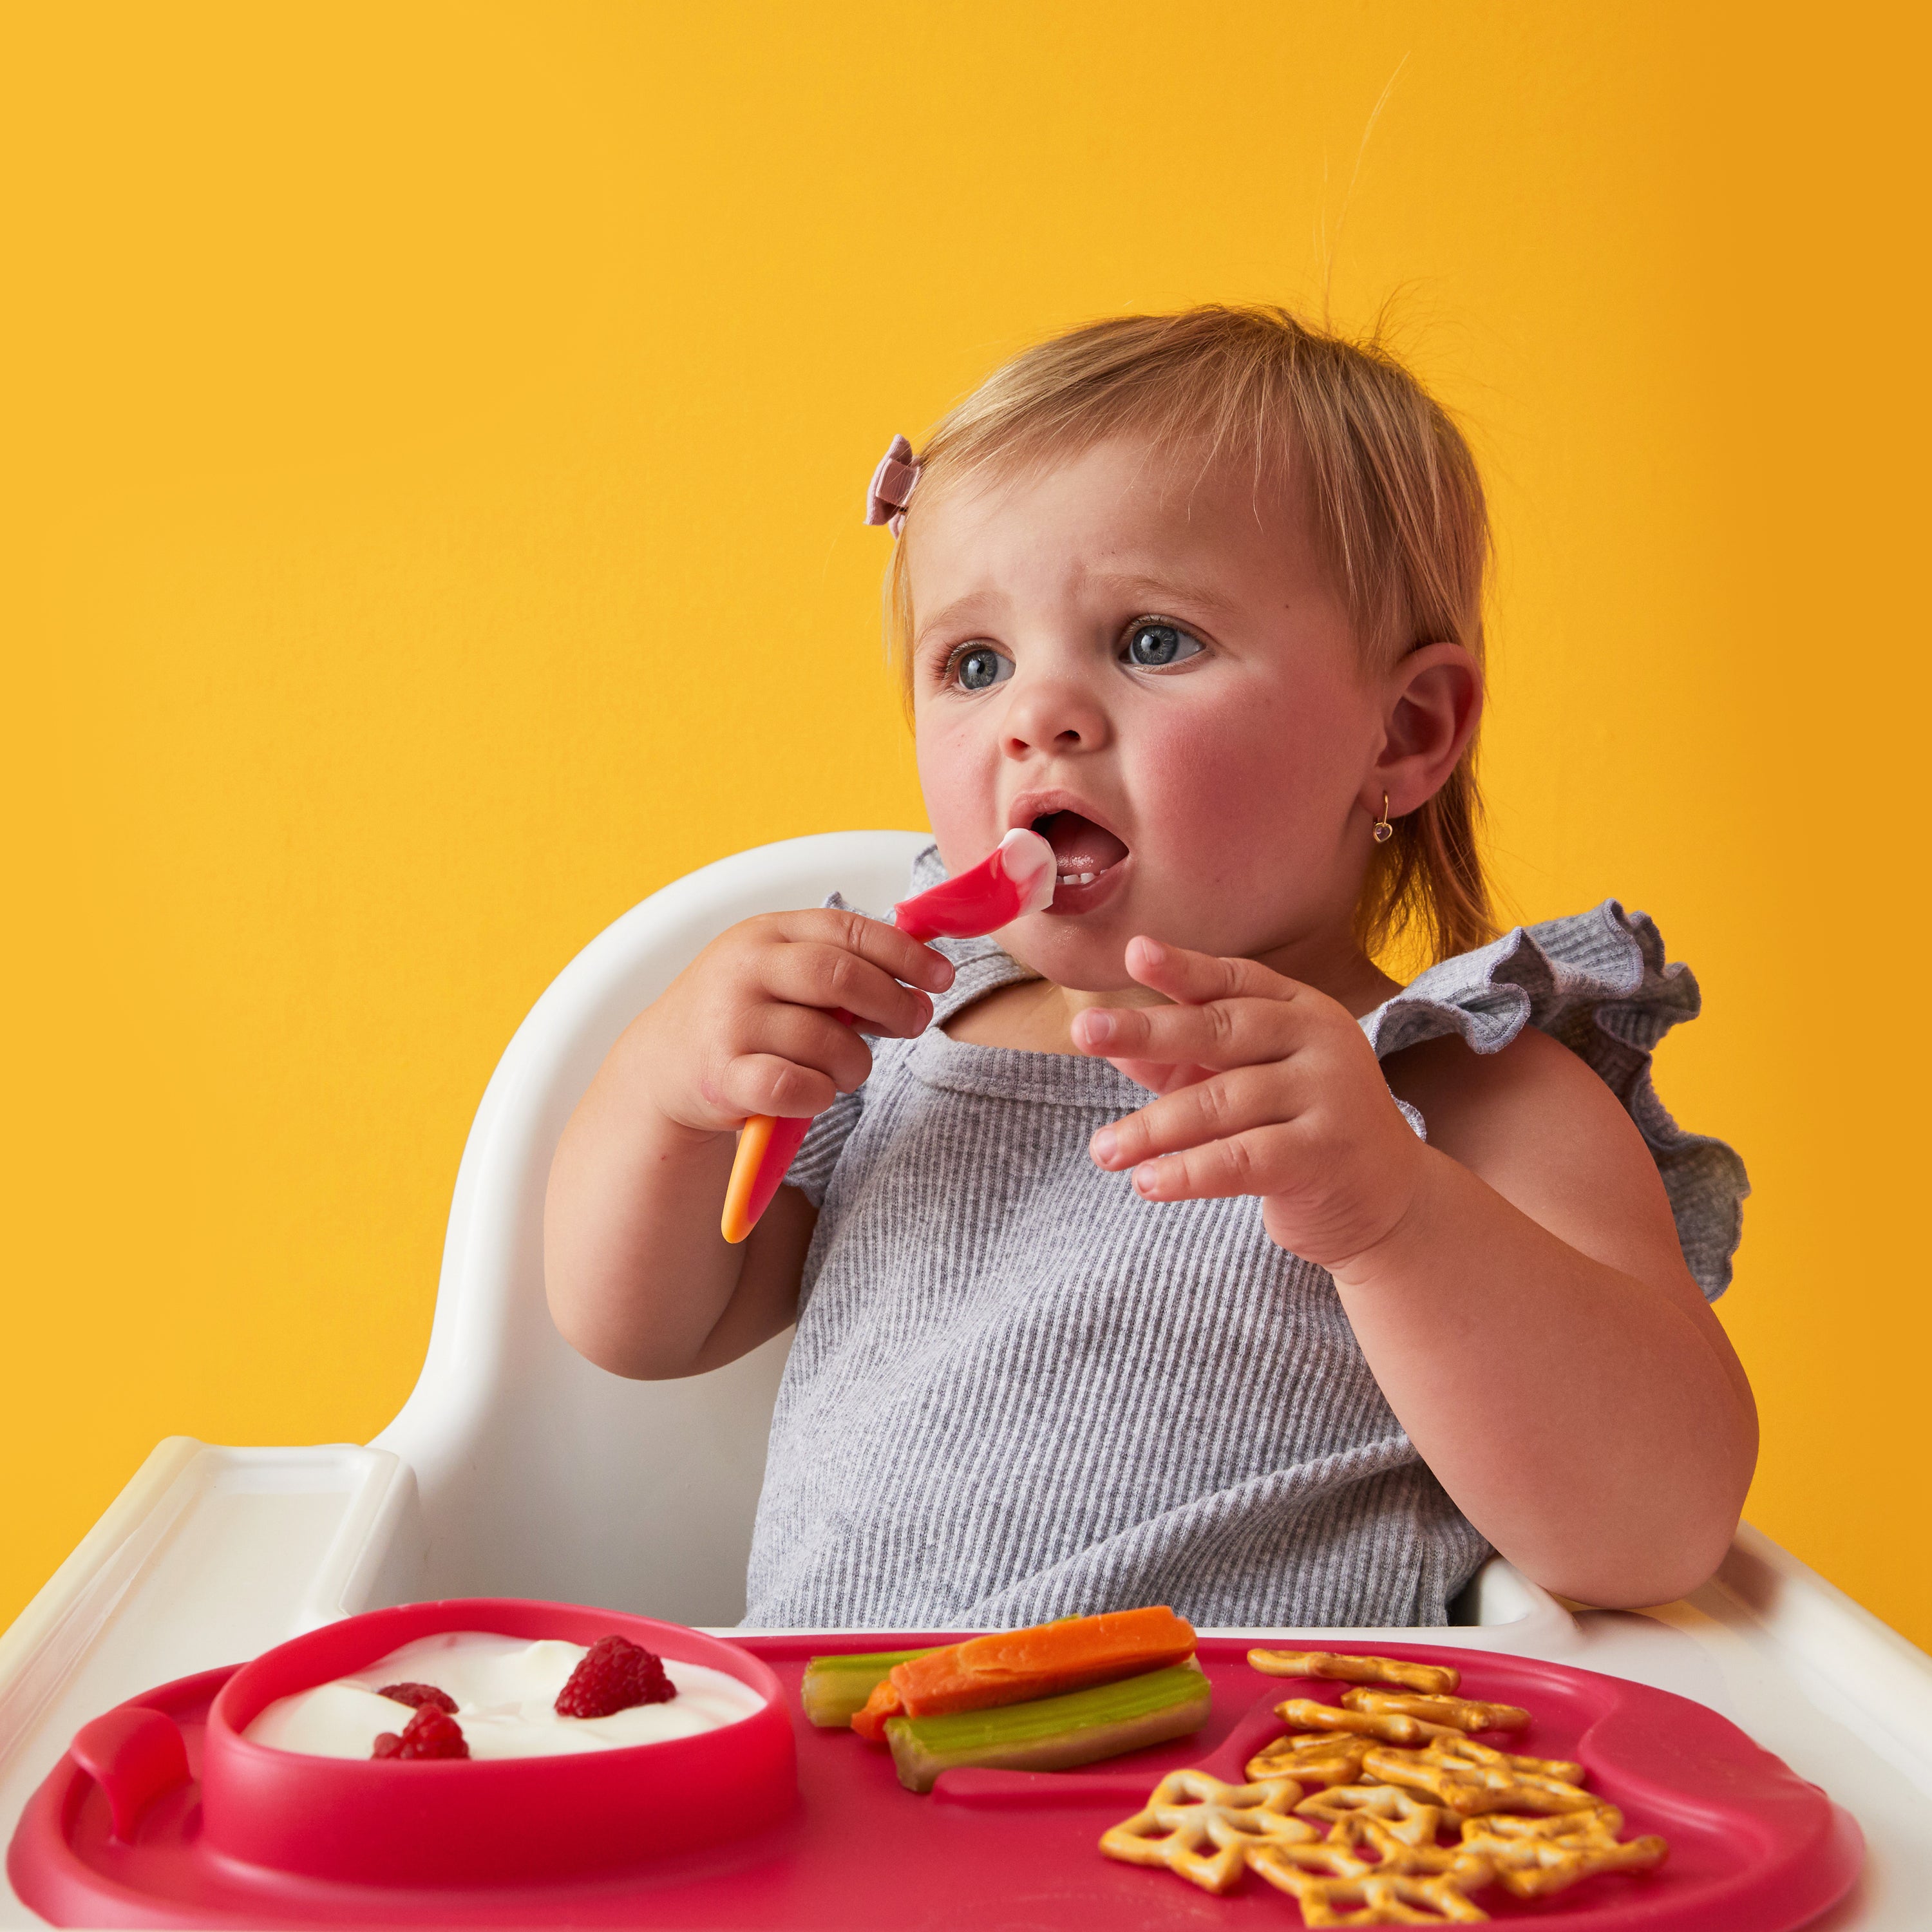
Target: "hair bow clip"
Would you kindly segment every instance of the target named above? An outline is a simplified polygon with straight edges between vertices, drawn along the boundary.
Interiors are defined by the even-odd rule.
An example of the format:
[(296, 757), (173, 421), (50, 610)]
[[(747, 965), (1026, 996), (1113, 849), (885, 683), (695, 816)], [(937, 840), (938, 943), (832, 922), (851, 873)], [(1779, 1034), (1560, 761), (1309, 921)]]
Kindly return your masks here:
[(910, 445), (903, 434), (896, 435), (872, 476), (868, 490), (865, 520), (868, 525), (886, 524), (896, 539), (902, 532), (907, 506), (921, 474), (921, 466), (914, 460)]

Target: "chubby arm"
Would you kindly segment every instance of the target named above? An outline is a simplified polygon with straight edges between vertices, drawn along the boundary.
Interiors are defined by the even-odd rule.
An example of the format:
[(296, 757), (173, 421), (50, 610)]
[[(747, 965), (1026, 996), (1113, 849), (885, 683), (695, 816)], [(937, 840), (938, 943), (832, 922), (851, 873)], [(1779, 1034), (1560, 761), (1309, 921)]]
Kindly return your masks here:
[(634, 1025), (620, 1041), (568, 1124), (551, 1167), (544, 1213), (545, 1282), (553, 1320), (571, 1346), (603, 1369), (636, 1379), (663, 1379), (702, 1372), (732, 1360), (782, 1330), (794, 1317), (803, 1262), (817, 1215), (799, 1190), (782, 1185), (752, 1234), (736, 1247), (724, 1242), (717, 1222), (736, 1148), (731, 1132), (696, 1134), (662, 1115), (644, 1100), (650, 1035)]
[[(1382, 1240), (1342, 1262), (1336, 1278), (1352, 1323), (1388, 1395), (1422, 1454), (1498, 1549), (1549, 1588), (1610, 1606), (1666, 1600), (1694, 1588), (1715, 1570), (1736, 1529), (1758, 1450), (1756, 1408), (1743, 1366), (1684, 1262), (1670, 1207), (1654, 1162), (1634, 1123), (1602, 1080), (1558, 1042), (1529, 1030), (1498, 1055), (1477, 1056), (1459, 1039), (1439, 1040), (1399, 1056), (1387, 1068), (1394, 1090), (1423, 1112), (1431, 1138), (1406, 1210)], [(1408, 1334), (1425, 1322), (1438, 1331), (1431, 1351), (1404, 1345)], [(1443, 1400), (1444, 1372), (1474, 1399)]]
[(1556, 1042), (1530, 1032), (1496, 1056), (1475, 1056), (1458, 1040), (1436, 1041), (1391, 1059), (1388, 1082), (1424, 1113), (1431, 1144), (1418, 1142), (1392, 1104), (1372, 1050), (1346, 1009), (1258, 965), (1135, 941), (1128, 959), (1135, 976), (1180, 1004), (1154, 1009), (1088, 1010), (1074, 1022), (1077, 1045), (1130, 1062), (1194, 1063), (1206, 1074), (1096, 1136), (1094, 1157), (1105, 1167), (1133, 1169), (1136, 1190), (1152, 1201), (1256, 1193), (1276, 1240), (1330, 1269), (1366, 1360), (1418, 1449), (1463, 1512), (1502, 1552), (1546, 1588), (1612, 1606), (1666, 1600), (1696, 1586), (1714, 1571), (1735, 1528), (1756, 1455), (1756, 1417), (1744, 1372), (1683, 1262), (1666, 1198), (1640, 1134), (1602, 1082)]
[(734, 927), (712, 943), (624, 1032), (567, 1124), (551, 1166), (544, 1214), (544, 1283), (553, 1320), (567, 1341), (600, 1367), (638, 1379), (663, 1379), (703, 1372), (744, 1354), (792, 1321), (816, 1212), (802, 1192), (786, 1185), (742, 1244), (727, 1244), (718, 1226), (739, 1124), (751, 1113), (814, 1116), (866, 1079), (872, 1056), (860, 1034), (832, 1016), (842, 1007), (873, 1034), (910, 1037), (930, 1022), (931, 997), (952, 981), (950, 962), (891, 927), (848, 911), (818, 910), (761, 916)]

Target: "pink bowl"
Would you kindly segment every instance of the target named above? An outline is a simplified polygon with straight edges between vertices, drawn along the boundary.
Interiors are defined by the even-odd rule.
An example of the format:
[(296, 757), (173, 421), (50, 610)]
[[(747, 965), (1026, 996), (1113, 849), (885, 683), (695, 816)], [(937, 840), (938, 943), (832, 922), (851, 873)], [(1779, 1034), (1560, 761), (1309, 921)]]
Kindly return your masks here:
[[(360, 1615), (280, 1644), (236, 1672), (211, 1710), (201, 1774), (204, 1832), (212, 1850), (250, 1864), (330, 1880), (382, 1885), (465, 1883), (542, 1877), (630, 1866), (659, 1854), (694, 1851), (763, 1831), (783, 1818), (797, 1801), (794, 1741), (777, 1678), (764, 1664), (741, 1648), (675, 1624), (579, 1606), (479, 1598), (418, 1604)], [(363, 1670), (404, 1644), (437, 1634), (469, 1630), (588, 1644), (614, 1632), (669, 1660), (703, 1665), (738, 1678), (764, 1700), (764, 1708), (732, 1724), (692, 1737), (582, 1754), (494, 1760), (353, 1760), (291, 1753), (251, 1742), (242, 1733), (270, 1702)]]

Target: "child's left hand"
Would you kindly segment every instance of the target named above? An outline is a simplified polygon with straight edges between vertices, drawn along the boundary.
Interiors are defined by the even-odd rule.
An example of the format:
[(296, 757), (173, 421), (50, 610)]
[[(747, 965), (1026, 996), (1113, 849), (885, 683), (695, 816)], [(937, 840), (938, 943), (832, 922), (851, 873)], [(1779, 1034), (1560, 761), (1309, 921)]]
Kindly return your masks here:
[(1162, 1097), (1096, 1133), (1090, 1146), (1096, 1164), (1112, 1172), (1132, 1168), (1135, 1190), (1150, 1202), (1259, 1196), (1267, 1231), (1278, 1245), (1320, 1266), (1339, 1266), (1372, 1248), (1401, 1221), (1421, 1182), (1425, 1148), (1396, 1107), (1373, 1050), (1352, 1016), (1334, 999), (1248, 959), (1220, 958), (1138, 937), (1127, 948), (1126, 965), (1133, 978), (1177, 1004), (1150, 1008), (1088, 1008), (1072, 1022), (1076, 1046), (1110, 1062)]

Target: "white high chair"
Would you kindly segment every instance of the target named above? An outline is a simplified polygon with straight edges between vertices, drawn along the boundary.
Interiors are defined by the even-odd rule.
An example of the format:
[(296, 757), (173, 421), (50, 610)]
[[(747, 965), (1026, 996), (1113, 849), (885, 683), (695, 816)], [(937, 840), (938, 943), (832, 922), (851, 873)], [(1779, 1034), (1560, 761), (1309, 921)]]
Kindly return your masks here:
[[(737, 1620), (770, 1408), (789, 1338), (781, 1336), (727, 1369), (677, 1383), (631, 1384), (595, 1370), (564, 1344), (548, 1321), (542, 1286), (542, 1212), (548, 1163), (564, 1122), (621, 1029), (712, 936), (756, 911), (818, 904), (832, 889), (880, 910), (902, 896), (919, 832), (824, 834), (760, 848), (705, 868), (645, 900), (591, 943), (543, 994), (507, 1048), (480, 1103), (458, 1172), (428, 1358), (402, 1412), (370, 1445), (229, 1449), (176, 1437), (166, 1440), (0, 1641), (0, 1841), (80, 1724), (144, 1688), (248, 1656), (316, 1623), (390, 1602), (454, 1595), (521, 1595), (598, 1604), (716, 1628)], [(1748, 1526), (1716, 1579), (1686, 1602), (1641, 1614), (1570, 1611), (1497, 1558), (1485, 1568), (1433, 1640), (1546, 1656), (1660, 1684), (1722, 1709), (1855, 1812), (1873, 1854), (1861, 1886), (1826, 1923), (1876, 1928), (1932, 1924), (1932, 1660)], [(38, 1923), (0, 1883), (0, 1925)]]

